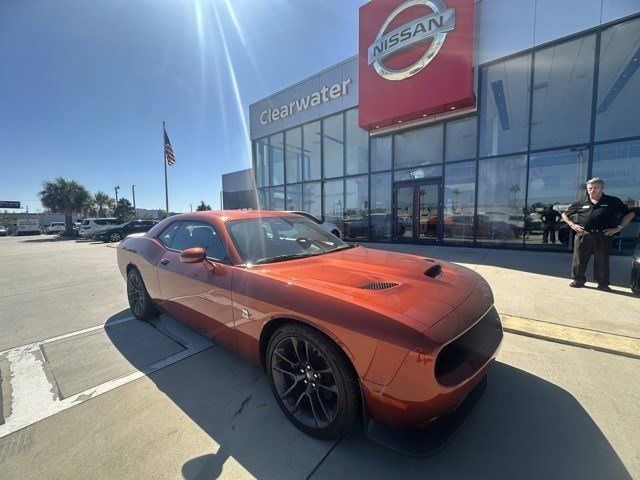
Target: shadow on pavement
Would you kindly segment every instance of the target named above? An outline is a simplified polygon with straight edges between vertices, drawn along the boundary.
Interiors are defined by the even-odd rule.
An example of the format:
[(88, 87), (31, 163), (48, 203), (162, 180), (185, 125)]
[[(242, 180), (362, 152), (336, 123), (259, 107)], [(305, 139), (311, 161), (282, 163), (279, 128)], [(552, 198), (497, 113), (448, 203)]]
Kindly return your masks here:
[(585, 480), (628, 479), (632, 478), (602, 432), (574, 397), (563, 389), (534, 375), (502, 363), (497, 362), (489, 373), (489, 383), (485, 396), (478, 409), (456, 438), (440, 453), (425, 459), (411, 459), (397, 455), (369, 442), (362, 433), (357, 432), (347, 438), (332, 452), (331, 459), (320, 467), (314, 478), (333, 478), (341, 475), (348, 478), (360, 472), (370, 478), (411, 478), (484, 479), (553, 479), (568, 478)]
[[(441, 260), (482, 267), (492, 266), (507, 269), (542, 275), (565, 278), (568, 284), (571, 280), (570, 276), (572, 257), (572, 252), (554, 252), (515, 250), (492, 248), (454, 247), (431, 245), (407, 245), (397, 244), (363, 243), (362, 246), (372, 248), (409, 253), (437, 258)], [(611, 285), (628, 288), (631, 268), (631, 256), (610, 256)], [(589, 282), (593, 282), (593, 258), (587, 270), (587, 278)]]
[(78, 239), (77, 237), (73, 237), (67, 238), (69, 237), (47, 236), (42, 237), (27, 239), (22, 240), (21, 243), (45, 243), (56, 242), (73, 241), (77, 241)]
[[(323, 442), (304, 435), (290, 424), (275, 403), (262, 369), (243, 360), (220, 347), (216, 346), (149, 375), (157, 387), (212, 439), (212, 453), (190, 459), (182, 468), (182, 474), (187, 480), (216, 478), (222, 471), (234, 478), (249, 474), (258, 478), (303, 478), (322, 461), (312, 478), (392, 478), (503, 479), (578, 478), (582, 480), (627, 479), (631, 477), (603, 433), (575, 398), (565, 390), (534, 375), (502, 363), (496, 363), (489, 373), (489, 386), (477, 411), (454, 440), (440, 453), (425, 459), (412, 459), (395, 454), (369, 441), (359, 429), (343, 439), (322, 463), (323, 458), (335, 442)], [(139, 367), (125, 336), (112, 336), (112, 343), (133, 365)]]

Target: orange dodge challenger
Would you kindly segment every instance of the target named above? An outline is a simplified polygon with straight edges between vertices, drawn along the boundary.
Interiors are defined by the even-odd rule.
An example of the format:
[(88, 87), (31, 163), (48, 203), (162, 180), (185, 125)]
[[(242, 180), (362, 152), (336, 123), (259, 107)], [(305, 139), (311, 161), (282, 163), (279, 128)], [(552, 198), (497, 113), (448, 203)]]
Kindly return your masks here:
[(368, 437), (401, 453), (417, 456), (433, 454), (455, 435), (478, 404), (486, 386), (486, 374), (501, 344), (502, 330), (489, 285), (481, 276), (461, 266), (415, 255), (383, 251), (346, 243), (305, 217), (289, 212), (234, 210), (176, 215), (164, 220), (142, 236), (127, 237), (117, 248), (119, 267), (127, 283), (127, 293), (132, 313), (142, 321), (164, 312), (198, 330), (222, 346), (264, 367), (273, 393), (283, 412), (296, 427), (315, 438), (330, 439), (339, 437), (362, 420)]

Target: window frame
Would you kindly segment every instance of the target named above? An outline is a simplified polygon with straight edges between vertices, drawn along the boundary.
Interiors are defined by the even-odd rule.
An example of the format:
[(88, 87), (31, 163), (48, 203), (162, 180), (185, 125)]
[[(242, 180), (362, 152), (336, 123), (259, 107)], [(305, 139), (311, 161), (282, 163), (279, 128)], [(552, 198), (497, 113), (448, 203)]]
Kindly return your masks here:
[[(179, 220), (173, 222), (159, 233), (156, 239), (169, 251), (180, 254), (183, 250), (176, 249), (172, 246), (177, 236), (177, 234), (185, 223), (194, 223), (211, 227), (218, 237), (226, 255), (226, 259), (218, 259), (214, 257), (206, 256), (206, 259), (211, 260), (215, 262), (230, 265), (234, 265), (229, 254), (229, 250), (218, 230), (214, 225), (209, 222), (198, 220), (194, 221), (186, 220)], [(172, 239), (171, 246), (167, 246), (160, 239), (161, 235), (172, 226), (178, 223), (178, 229), (176, 230), (176, 234)]]

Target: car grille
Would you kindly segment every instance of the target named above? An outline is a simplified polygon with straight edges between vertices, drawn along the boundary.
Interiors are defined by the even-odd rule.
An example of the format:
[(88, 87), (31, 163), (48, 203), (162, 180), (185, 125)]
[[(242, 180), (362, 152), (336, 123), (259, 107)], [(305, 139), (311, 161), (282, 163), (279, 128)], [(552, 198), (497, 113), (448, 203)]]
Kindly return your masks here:
[(493, 306), (484, 316), (484, 317), (462, 335), (442, 348), (436, 360), (435, 369), (435, 375), (438, 382), (444, 386), (452, 386), (457, 385), (477, 372), (489, 360), (500, 344), (503, 335), (499, 315)]

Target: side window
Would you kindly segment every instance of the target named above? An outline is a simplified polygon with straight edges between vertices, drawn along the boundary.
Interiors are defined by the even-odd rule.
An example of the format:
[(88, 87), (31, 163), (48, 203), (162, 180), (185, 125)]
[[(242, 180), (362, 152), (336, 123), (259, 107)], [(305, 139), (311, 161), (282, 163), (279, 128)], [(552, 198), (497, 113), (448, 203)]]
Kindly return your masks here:
[(205, 248), (207, 257), (214, 258), (222, 261), (227, 259), (227, 253), (215, 229), (210, 225), (197, 222), (183, 222), (178, 230), (174, 241), (171, 248), (181, 251), (192, 247), (201, 246)]
[(166, 247), (170, 247), (175, 236), (179, 226), (180, 226), (180, 222), (175, 222), (170, 225), (158, 236), (158, 240)]

